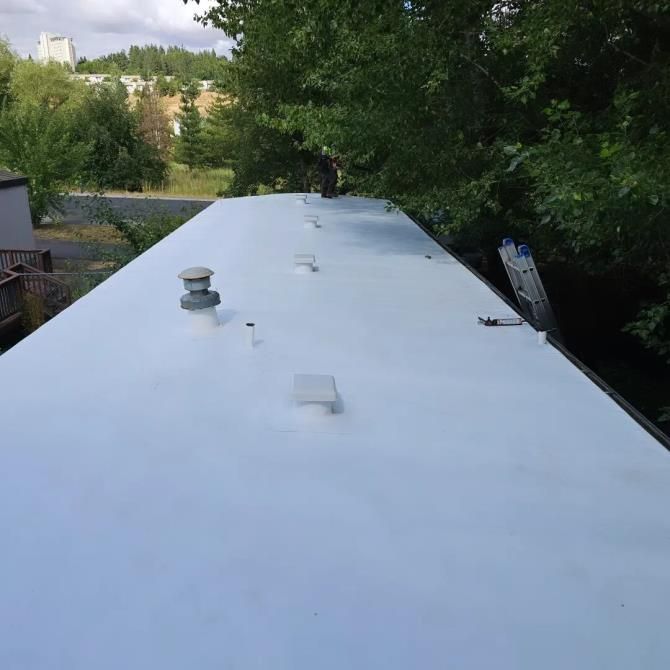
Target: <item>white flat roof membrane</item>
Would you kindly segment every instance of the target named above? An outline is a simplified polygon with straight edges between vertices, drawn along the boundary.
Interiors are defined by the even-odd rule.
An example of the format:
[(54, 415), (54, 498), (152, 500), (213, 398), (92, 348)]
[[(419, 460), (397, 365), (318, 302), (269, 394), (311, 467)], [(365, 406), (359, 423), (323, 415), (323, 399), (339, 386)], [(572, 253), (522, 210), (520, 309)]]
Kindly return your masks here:
[[(670, 457), (663, 447), (551, 346), (539, 346), (532, 327), (483, 327), (476, 317), (510, 315), (509, 306), (401, 213), (387, 211), (383, 201), (343, 198), (298, 205), (295, 194), (218, 201), (0, 358), (0, 667), (4, 670), (202, 670), (543, 669), (667, 669), (670, 665), (670, 513)], [(184, 291), (178, 272), (200, 264), (215, 270), (211, 287), (221, 293), (220, 326), (195, 334), (178, 298)], [(307, 418), (295, 409), (294, 374), (333, 375), (338, 388), (335, 413)], [(318, 272), (296, 275), (293, 255), (307, 252), (317, 256)], [(304, 229), (304, 213), (317, 214), (322, 228)], [(255, 323), (255, 345), (249, 346), (248, 322)]]

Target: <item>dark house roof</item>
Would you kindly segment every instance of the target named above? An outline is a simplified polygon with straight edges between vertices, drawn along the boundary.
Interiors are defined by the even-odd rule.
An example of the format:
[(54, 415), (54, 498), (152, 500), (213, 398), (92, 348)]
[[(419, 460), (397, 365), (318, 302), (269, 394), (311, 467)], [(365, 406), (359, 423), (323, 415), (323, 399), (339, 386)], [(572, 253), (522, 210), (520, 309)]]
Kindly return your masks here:
[(0, 189), (24, 185), (28, 183), (27, 177), (20, 175), (1, 169), (0, 170)]

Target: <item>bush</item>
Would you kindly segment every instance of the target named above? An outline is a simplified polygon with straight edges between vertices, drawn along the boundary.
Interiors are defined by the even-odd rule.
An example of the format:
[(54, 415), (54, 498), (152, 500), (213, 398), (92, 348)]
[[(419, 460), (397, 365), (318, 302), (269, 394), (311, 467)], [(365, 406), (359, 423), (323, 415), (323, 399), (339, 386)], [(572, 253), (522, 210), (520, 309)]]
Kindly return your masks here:
[(77, 139), (89, 148), (81, 173), (81, 181), (87, 186), (100, 189), (120, 189), (139, 192), (146, 181), (152, 184), (161, 183), (167, 172), (167, 165), (161, 158), (157, 149), (141, 139), (137, 116), (128, 108), (126, 91), (119, 81), (112, 85), (104, 84), (91, 89), (77, 115)]
[(190, 217), (183, 215), (177, 215), (162, 211), (157, 211), (147, 215), (133, 214), (127, 217), (122, 216), (113, 210), (107, 201), (99, 198), (89, 209), (89, 216), (98, 224), (112, 225), (121, 233), (131, 246), (134, 252), (138, 255), (144, 252), (185, 223)]

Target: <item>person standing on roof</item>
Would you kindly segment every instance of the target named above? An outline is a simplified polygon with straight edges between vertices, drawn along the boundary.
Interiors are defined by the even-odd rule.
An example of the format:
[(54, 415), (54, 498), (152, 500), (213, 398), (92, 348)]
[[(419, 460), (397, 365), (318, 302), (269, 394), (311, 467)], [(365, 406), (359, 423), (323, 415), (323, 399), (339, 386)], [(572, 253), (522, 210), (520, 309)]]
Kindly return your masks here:
[(329, 154), (328, 147), (324, 146), (321, 153), (318, 164), (318, 168), (320, 177), (321, 197), (326, 198), (332, 197), (329, 194), (329, 190), (331, 175), (331, 158)]
[(337, 196), (338, 168), (339, 157), (335, 156), (331, 156), (330, 160), (329, 173), (329, 181), (328, 186), (327, 197), (333, 198)]

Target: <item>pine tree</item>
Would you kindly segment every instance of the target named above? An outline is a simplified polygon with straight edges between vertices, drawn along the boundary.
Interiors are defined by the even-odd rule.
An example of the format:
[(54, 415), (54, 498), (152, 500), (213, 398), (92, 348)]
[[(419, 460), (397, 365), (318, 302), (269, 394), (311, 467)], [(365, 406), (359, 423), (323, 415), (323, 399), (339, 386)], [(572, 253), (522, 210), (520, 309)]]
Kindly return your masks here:
[(191, 168), (203, 164), (202, 129), (202, 118), (196, 105), (196, 101), (199, 95), (199, 90), (196, 82), (192, 82), (183, 87), (181, 98), (180, 113), (177, 117), (180, 128), (180, 132), (175, 145), (175, 159)]
[(210, 109), (203, 131), (203, 153), (205, 163), (211, 167), (223, 167), (229, 163), (234, 143), (232, 134), (230, 100), (220, 93)]

